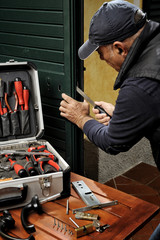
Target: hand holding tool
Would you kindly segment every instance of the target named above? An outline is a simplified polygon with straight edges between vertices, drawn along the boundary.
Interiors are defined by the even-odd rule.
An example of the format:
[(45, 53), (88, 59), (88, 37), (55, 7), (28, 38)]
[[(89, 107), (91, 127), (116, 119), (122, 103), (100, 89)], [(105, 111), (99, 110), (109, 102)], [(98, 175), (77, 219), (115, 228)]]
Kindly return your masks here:
[(15, 220), (14, 220), (9, 212), (10, 211), (5, 210), (4, 212), (3, 210), (3, 216), (0, 216), (0, 235), (4, 238), (8, 240), (34, 240), (35, 238), (31, 235), (26, 239), (21, 239), (13, 237), (14, 236), (7, 235), (6, 231), (7, 229), (9, 230), (13, 228), (14, 228), (15, 222)]
[(23, 109), (24, 102), (23, 95), (23, 89), (22, 82), (21, 78), (17, 77), (14, 79), (14, 84), (16, 92), (18, 96), (19, 106), (20, 104), (22, 111)]
[(15, 172), (19, 177), (24, 178), (22, 177), (27, 177), (28, 175), (26, 171), (23, 166), (22, 167), (19, 163), (18, 165), (14, 159), (13, 161), (13, 157), (8, 157), (10, 156), (6, 155), (5, 156), (7, 159), (8, 160), (10, 161), (11, 167), (13, 167)]
[(106, 116), (109, 116), (111, 118), (112, 118), (104, 109), (94, 103), (94, 101), (90, 98), (77, 86), (76, 89), (77, 92), (87, 101), (96, 109), (98, 109), (100, 113), (104, 113), (108, 115)]

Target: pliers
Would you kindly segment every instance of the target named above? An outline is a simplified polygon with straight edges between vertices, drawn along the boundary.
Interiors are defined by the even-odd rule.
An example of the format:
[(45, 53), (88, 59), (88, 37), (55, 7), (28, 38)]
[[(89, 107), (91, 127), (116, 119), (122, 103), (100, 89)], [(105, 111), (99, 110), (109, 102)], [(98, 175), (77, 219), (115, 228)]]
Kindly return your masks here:
[(52, 172), (56, 172), (61, 171), (61, 169), (59, 165), (55, 162), (56, 158), (52, 153), (48, 151), (45, 145), (43, 145), (36, 147), (32, 147), (28, 148), (28, 152), (37, 152), (41, 153), (42, 152), (47, 152), (51, 154), (47, 157), (40, 157), (41, 155), (40, 153), (38, 158), (37, 159), (35, 155), (31, 155), (31, 159), (34, 165), (37, 166), (38, 164), (38, 169), (41, 174)]
[[(18, 107), (18, 97), (16, 93), (17, 92), (13, 92), (15, 99), (15, 103), (14, 112), (16, 112)], [(7, 95), (7, 93), (5, 93), (5, 103), (9, 111), (9, 113), (13, 113), (13, 112), (8, 102)]]

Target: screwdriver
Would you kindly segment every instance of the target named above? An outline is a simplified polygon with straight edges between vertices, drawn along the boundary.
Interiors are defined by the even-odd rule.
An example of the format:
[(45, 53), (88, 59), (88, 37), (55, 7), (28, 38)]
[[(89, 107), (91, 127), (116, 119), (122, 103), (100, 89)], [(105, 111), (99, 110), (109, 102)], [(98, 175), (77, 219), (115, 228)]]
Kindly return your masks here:
[(0, 115), (3, 115), (3, 113), (1, 101), (0, 102)]
[(28, 110), (29, 108), (28, 104), (29, 98), (29, 91), (25, 85), (23, 88), (23, 92), (24, 106), (24, 110)]
[(21, 78), (17, 77), (14, 79), (14, 84), (16, 92), (18, 96), (19, 106), (20, 104), (22, 111), (23, 109), (24, 102), (23, 95), (23, 89), (22, 82)]
[(38, 175), (38, 173), (36, 169), (34, 168), (32, 163), (26, 155), (27, 164), (28, 163), (26, 167), (28, 172), (30, 176), (34, 176)]
[(22, 165), (21, 167), (21, 165), (16, 163), (16, 161), (15, 161), (10, 157), (7, 155), (4, 156), (8, 159), (7, 160), (11, 161), (10, 162), (12, 168), (13, 167), (15, 171), (15, 172), (19, 177), (24, 178), (22, 177), (27, 177), (28, 175), (26, 171)]

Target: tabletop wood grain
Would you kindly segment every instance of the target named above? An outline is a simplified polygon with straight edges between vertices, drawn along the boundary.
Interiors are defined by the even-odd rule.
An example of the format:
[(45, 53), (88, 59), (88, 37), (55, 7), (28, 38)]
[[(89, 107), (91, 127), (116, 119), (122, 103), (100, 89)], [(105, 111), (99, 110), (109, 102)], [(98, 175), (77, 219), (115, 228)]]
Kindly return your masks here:
[[(87, 212), (94, 214), (98, 214), (101, 225), (108, 224), (111, 226), (102, 233), (100, 233), (95, 231), (86, 236), (81, 237), (78, 239), (87, 240), (92, 240), (96, 239), (101, 240), (107, 239), (108, 240), (122, 240), (127, 239), (138, 229), (153, 217), (159, 211), (159, 207), (155, 205), (137, 198), (128, 194), (122, 192), (105, 185), (71, 172), (71, 182), (83, 180), (86, 184), (92, 191), (95, 195), (102, 203), (109, 201), (118, 200), (118, 204), (114, 206), (106, 207), (102, 209), (94, 209)], [(85, 207), (86, 206), (82, 199), (78, 195), (73, 189), (71, 184), (71, 193), (70, 197), (56, 200), (52, 202), (48, 202), (42, 205), (43, 213), (39, 215), (38, 213), (34, 212), (28, 215), (28, 219), (29, 225), (34, 224), (36, 231), (32, 234), (36, 240), (53, 240), (57, 239), (68, 240), (75, 240), (75, 226), (69, 219), (70, 216), (80, 227), (93, 222), (86, 220), (81, 220), (75, 219), (75, 214), (72, 213), (72, 210), (76, 208)], [(11, 214), (15, 221), (15, 228), (6, 233), (17, 238), (27, 239), (29, 235), (24, 229), (21, 223), (21, 208), (9, 210)], [(66, 214), (66, 208), (67, 198), (69, 201), (69, 215)], [(0, 240), (3, 239), (1, 236)], [(56, 224), (54, 227), (54, 222)]]

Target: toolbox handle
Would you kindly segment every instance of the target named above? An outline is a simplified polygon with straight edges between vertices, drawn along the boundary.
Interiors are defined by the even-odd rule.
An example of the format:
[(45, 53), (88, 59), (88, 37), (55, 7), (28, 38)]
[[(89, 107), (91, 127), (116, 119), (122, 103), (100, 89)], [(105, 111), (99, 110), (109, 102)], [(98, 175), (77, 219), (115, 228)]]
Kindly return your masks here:
[(28, 186), (24, 184), (22, 188), (16, 187), (1, 188), (0, 190), (0, 194), (2, 197), (1, 190), (4, 190), (5, 188), (5, 191), (12, 190), (12, 191), (15, 190), (16, 194), (19, 190), (21, 191), (21, 195), (13, 196), (14, 197), (9, 197), (1, 198), (0, 201), (0, 206), (2, 207), (10, 205), (12, 205), (16, 204), (16, 205), (23, 202), (26, 198), (27, 196)]

